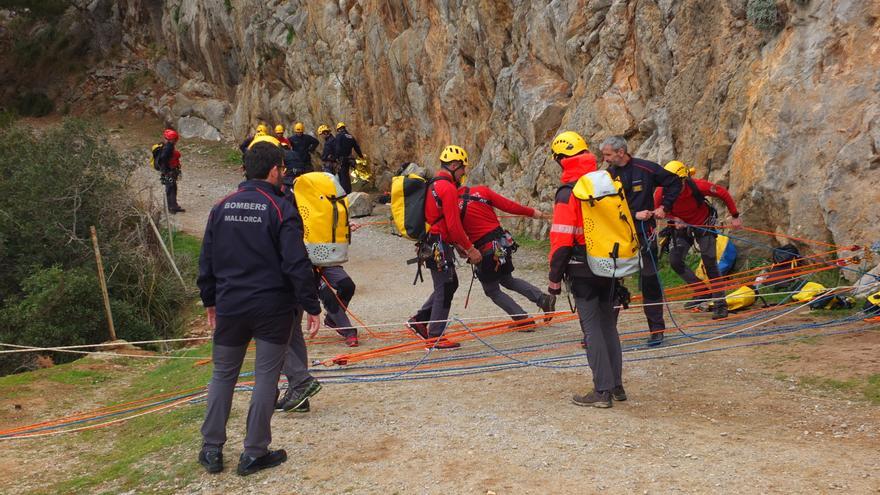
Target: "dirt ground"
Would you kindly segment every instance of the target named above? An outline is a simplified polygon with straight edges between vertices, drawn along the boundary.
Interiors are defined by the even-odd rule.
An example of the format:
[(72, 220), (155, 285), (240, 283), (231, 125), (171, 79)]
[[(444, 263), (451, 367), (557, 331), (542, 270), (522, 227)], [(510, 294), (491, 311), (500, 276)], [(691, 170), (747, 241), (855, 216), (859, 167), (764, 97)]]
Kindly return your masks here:
[[(172, 489), (179, 493), (300, 493), (436, 494), (611, 493), (880, 493), (880, 408), (858, 395), (802, 385), (800, 377), (862, 378), (880, 373), (880, 333), (873, 331), (800, 342), (625, 363), (624, 376), (629, 399), (606, 410), (574, 406), (569, 396), (589, 390), (591, 377), (587, 368), (553, 370), (532, 367), (454, 378), (354, 384), (328, 384), (314, 400), (308, 414), (277, 414), (273, 420), (273, 446), (287, 450), (291, 458), (279, 467), (244, 479), (233, 474), (236, 458), (240, 451), (249, 394), (238, 393), (228, 428), (230, 436), (226, 449), (227, 471), (218, 475), (199, 474), (194, 482)], [(413, 270), (402, 262), (411, 254), (411, 244), (388, 234), (383, 226), (369, 226), (355, 233), (347, 270), (358, 285), (351, 309), (368, 322), (403, 322), (429, 294), (429, 284), (412, 285)], [(241, 176), (230, 163), (218, 165), (213, 153), (196, 154), (210, 145), (185, 144), (183, 148), (184, 180), (180, 186), (180, 203), (188, 211), (173, 218), (183, 230), (200, 236), (211, 204), (235, 186)], [(39, 457), (61, 474), (77, 465), (76, 456), (45, 444), (6, 443), (7, 455), (0, 455), (0, 478), (11, 492), (30, 491), (11, 483), (16, 452)], [(462, 283), (451, 313), (465, 318), (500, 314), (475, 286), (467, 309), (463, 307), (469, 274), (459, 268)], [(518, 253), (518, 275), (544, 288), (543, 253)], [(544, 335), (578, 337), (578, 325), (567, 323), (533, 333), (509, 337), (539, 343)], [(200, 471), (195, 459), (200, 445), (182, 445), (168, 463), (186, 463)], [(622, 318), (621, 332), (644, 327), (640, 311), (628, 310)], [(311, 357), (321, 359), (349, 350), (339, 343), (315, 347)], [(460, 352), (486, 349), (478, 342), (468, 342)], [(145, 165), (138, 173), (147, 182), (157, 182)], [(380, 347), (383, 342), (365, 338), (363, 348)], [(147, 135), (132, 142), (150, 142)], [(519, 299), (530, 312), (535, 307)]]

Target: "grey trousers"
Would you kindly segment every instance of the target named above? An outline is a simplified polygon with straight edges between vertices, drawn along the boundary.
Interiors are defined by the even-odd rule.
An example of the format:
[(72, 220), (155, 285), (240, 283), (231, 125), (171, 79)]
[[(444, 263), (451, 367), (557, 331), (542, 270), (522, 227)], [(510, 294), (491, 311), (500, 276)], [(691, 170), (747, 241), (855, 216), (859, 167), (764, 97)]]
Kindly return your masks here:
[(612, 301), (612, 279), (599, 279), (573, 278), (571, 289), (575, 297), (575, 303), (584, 337), (588, 361), (593, 377), (594, 390), (599, 391), (610, 391), (616, 386), (622, 385), (622, 350), (617, 327), (617, 318), (619, 311), (614, 309), (615, 302)]
[(533, 285), (521, 279), (515, 278), (510, 274), (505, 274), (495, 281), (487, 282), (481, 282), (484, 293), (498, 306), (511, 316), (518, 315), (516, 316), (525, 315), (526, 311), (515, 301), (508, 295), (502, 291), (500, 286), (520, 294), (525, 297), (530, 301), (537, 304), (541, 299), (543, 292)]
[(319, 296), (327, 312), (326, 321), (334, 328), (345, 328), (336, 331), (345, 337), (357, 336), (357, 332), (347, 314), (345, 309), (350, 303), (355, 291), (355, 284), (345, 270), (340, 266), (321, 267), (321, 272), (329, 283), (329, 287), (323, 282), (319, 288)]
[[(448, 324), (447, 320), (449, 315), (452, 301), (459, 284), (454, 266), (450, 266), (447, 270), (441, 272), (433, 269), (429, 269), (432, 278), (433, 290), (430, 296), (416, 314), (414, 318), (417, 321), (438, 321), (428, 325), (430, 337), (438, 337), (443, 334)], [(448, 256), (452, 256), (450, 247)]]
[[(706, 232), (699, 232), (691, 234), (688, 229), (676, 229), (674, 235), (670, 249), (670, 264), (674, 271), (688, 284), (693, 284), (702, 282), (685, 262), (685, 257), (695, 241), (700, 250), (701, 258), (708, 277), (717, 283), (720, 276), (716, 258), (716, 236)], [(706, 294), (696, 297), (710, 297), (716, 300), (716, 306), (727, 307), (723, 289), (710, 294)]]
[(297, 307), (295, 314), (290, 337), (284, 357), (283, 366), (283, 373), (287, 378), (289, 387), (296, 388), (307, 383), (313, 379), (308, 370), (308, 355), (302, 329), (302, 320), (304, 311), (301, 307)]
[[(251, 398), (247, 419), (247, 429), (244, 441), (244, 453), (250, 456), (259, 457), (268, 453), (268, 447), (271, 442), (271, 418), (274, 413), (278, 379), (285, 352), (285, 346), (256, 338), (255, 383)], [(212, 354), (214, 368), (211, 381), (208, 387), (207, 409), (201, 430), (204, 450), (222, 450), (227, 439), (226, 426), (231, 410), (234, 391), (248, 345), (232, 347), (214, 344)]]

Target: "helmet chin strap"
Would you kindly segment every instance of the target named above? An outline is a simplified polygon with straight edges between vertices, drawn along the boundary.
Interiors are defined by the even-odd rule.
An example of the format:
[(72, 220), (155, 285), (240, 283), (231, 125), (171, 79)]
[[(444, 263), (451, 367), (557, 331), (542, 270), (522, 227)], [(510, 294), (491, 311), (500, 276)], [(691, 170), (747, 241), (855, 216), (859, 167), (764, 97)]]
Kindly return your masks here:
[(447, 163), (441, 162), (441, 168), (449, 172), (453, 179), (453, 180), (457, 186), (460, 186), (460, 178), (456, 178), (456, 176), (455, 172), (460, 169), (463, 165), (459, 166), (459, 168), (455, 171), (450, 169), (447, 165)]

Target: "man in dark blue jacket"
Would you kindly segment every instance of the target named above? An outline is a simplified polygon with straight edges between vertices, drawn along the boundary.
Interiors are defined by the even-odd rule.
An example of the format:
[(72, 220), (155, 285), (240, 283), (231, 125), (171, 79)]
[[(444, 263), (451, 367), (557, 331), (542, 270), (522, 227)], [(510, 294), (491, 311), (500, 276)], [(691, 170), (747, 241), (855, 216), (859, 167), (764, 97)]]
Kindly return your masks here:
[(318, 135), (324, 138), (324, 144), (321, 155), (322, 165), (322, 171), (334, 174), (337, 172), (338, 165), (336, 160), (334, 140), (335, 139), (327, 125), (320, 125), (318, 128)]
[(320, 143), (315, 137), (304, 133), (304, 126), (302, 122), (297, 122), (294, 126), (294, 133), (289, 138), (292, 148), (292, 152), (286, 155), (285, 165), (288, 167), (287, 176), (299, 173), (305, 173), (313, 171), (311, 158), (311, 154), (316, 150)]
[(199, 262), (200, 271), (197, 283), (210, 325), (214, 328), (212, 356), (214, 367), (209, 387), (206, 414), (202, 428), (203, 446), (198, 459), (209, 473), (223, 470), (222, 449), (226, 441), (226, 425), (231, 409), (233, 393), (250, 340), (256, 339), (255, 384), (248, 413), (246, 437), (237, 472), (241, 475), (248, 475), (265, 468), (277, 466), (287, 459), (285, 450), (268, 450), (271, 439), (270, 422), (274, 409), (278, 380), (298, 306), (308, 313), (308, 329), (314, 336), (320, 327), (320, 307), (315, 287), (314, 274), (303, 241), (302, 221), (292, 204), (283, 200), (279, 189), (283, 176), (282, 153), (279, 147), (267, 142), (254, 144), (244, 155), (246, 181), (240, 184), (238, 190), (218, 202), (211, 211), (206, 228)]
[[(682, 181), (656, 163), (632, 157), (628, 152), (626, 139), (621, 136), (612, 136), (603, 141), (600, 148), (604, 161), (609, 164), (608, 172), (622, 183), (627, 201), (635, 222), (641, 248), (642, 268), (640, 274), (640, 287), (643, 295), (644, 309), (650, 332), (648, 346), (655, 346), (662, 343), (665, 326), (663, 315), (663, 295), (658, 276), (658, 247), (653, 235), (656, 227), (655, 218), (663, 219), (682, 190)], [(660, 208), (654, 208), (654, 190), (659, 186), (664, 189)]]
[(353, 150), (359, 158), (363, 158), (363, 154), (356, 139), (348, 132), (344, 123), (340, 121), (336, 127), (337, 133), (333, 142), (335, 149), (335, 155), (339, 165), (338, 172), (338, 176), (341, 184), (346, 193), (351, 193), (352, 189), (350, 170), (355, 166), (355, 161), (351, 154)]

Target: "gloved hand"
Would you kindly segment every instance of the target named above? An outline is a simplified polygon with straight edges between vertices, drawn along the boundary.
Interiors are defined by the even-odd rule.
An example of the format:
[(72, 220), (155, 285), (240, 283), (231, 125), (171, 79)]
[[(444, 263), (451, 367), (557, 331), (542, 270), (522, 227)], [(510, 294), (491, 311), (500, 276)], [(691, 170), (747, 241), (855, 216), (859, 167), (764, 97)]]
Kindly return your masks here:
[(470, 263), (475, 265), (480, 263), (482, 260), (482, 255), (476, 247), (472, 246), (467, 250), (466, 254), (468, 259)]

